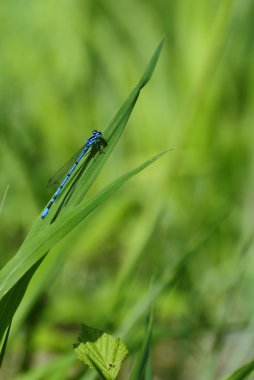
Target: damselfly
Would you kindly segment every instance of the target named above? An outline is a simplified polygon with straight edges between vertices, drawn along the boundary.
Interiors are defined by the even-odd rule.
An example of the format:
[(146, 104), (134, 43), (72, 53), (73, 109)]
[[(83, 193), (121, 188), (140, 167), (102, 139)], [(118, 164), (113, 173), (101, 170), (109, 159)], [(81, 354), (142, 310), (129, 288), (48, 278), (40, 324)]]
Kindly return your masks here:
[(52, 206), (64, 187), (81, 160), (93, 147), (93, 156), (95, 151), (101, 153), (102, 149), (107, 146), (107, 142), (102, 137), (102, 133), (98, 131), (94, 130), (92, 136), (86, 140), (85, 144), (56, 174), (55, 176), (50, 179), (48, 185), (56, 185), (60, 182), (64, 175), (66, 175), (50, 200), (47, 206), (44, 210), (41, 215), (42, 219), (46, 217), (51, 207)]

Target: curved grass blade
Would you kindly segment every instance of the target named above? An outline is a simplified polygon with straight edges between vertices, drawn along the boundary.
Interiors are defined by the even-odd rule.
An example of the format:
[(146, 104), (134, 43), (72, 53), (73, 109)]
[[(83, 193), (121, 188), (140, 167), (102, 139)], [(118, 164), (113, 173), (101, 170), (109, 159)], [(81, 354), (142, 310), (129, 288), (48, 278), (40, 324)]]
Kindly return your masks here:
[(5, 351), (9, 334), (8, 330), (10, 328), (13, 316), (21, 301), (23, 297), (29, 283), (34, 273), (37, 269), (45, 257), (44, 255), (33, 265), (29, 269), (14, 285), (3, 297), (0, 301), (0, 341), (2, 340), (5, 333), (4, 343), (3, 343), (0, 355), (0, 366), (1, 366)]
[[(92, 200), (88, 201), (65, 212), (64, 218), (58, 219), (52, 224), (43, 229), (37, 229), (36, 233), (30, 239), (26, 239), (18, 252), (5, 266), (0, 272), (0, 300), (16, 283), (27, 271), (27, 268), (30, 268), (40, 259), (57, 243), (62, 239), (87, 216), (119, 189), (130, 179), (155, 161), (168, 151), (164, 151), (151, 158), (136, 168), (125, 174), (114, 181), (105, 188), (96, 196)], [(0, 303), (0, 311), (1, 309), (1, 301)]]
[(254, 360), (252, 360), (237, 370), (230, 376), (224, 379), (225, 380), (242, 380), (247, 379), (247, 375), (249, 378), (249, 375), (253, 372), (254, 368)]
[[(72, 187), (72, 189), (67, 197), (68, 201), (68, 206), (66, 209), (70, 208), (79, 204), (86, 194), (95, 180), (112, 152), (122, 133), (126, 125), (138, 98), (141, 90), (147, 84), (151, 77), (158, 61), (164, 41), (164, 39), (162, 39), (151, 58), (143, 75), (126, 100), (104, 131), (101, 132), (108, 145), (103, 152), (105, 154), (97, 154), (96, 160), (89, 159), (94, 156), (97, 152), (91, 151), (88, 156), (86, 165), (84, 165), (85, 170), (81, 174), (80, 178), (78, 177), (77, 191), (73, 191), (72, 184), (76, 182), (76, 177), (71, 178), (67, 188)], [(47, 221), (44, 221), (45, 224), (54, 222), (65, 203), (61, 201), (60, 206), (53, 218), (49, 217)], [(59, 204), (61, 197), (55, 201), (55, 206)]]
[(124, 175), (115, 180), (104, 189), (92, 200), (82, 205), (77, 206), (72, 210), (65, 214), (65, 218), (60, 219), (41, 231), (37, 229), (37, 233), (30, 239), (26, 239), (17, 254), (6, 265), (0, 272), (0, 338), (1, 340), (13, 316), (23, 297), (29, 282), (32, 276), (41, 262), (52, 247), (62, 239), (87, 216), (130, 179), (155, 161), (168, 151), (165, 151), (158, 154)]
[(95, 160), (91, 161), (91, 163), (80, 180), (78, 185), (80, 189), (74, 193), (70, 201), (70, 205), (77, 205), (83, 198), (88, 191), (100, 172), (102, 168), (108, 159), (123, 132), (129, 118), (139, 96), (141, 89), (147, 84), (151, 77), (158, 61), (164, 41), (164, 39), (162, 39), (149, 62), (143, 75), (126, 100), (104, 131), (102, 131), (103, 136), (109, 145), (105, 149), (103, 154), (97, 155)]
[[(133, 170), (119, 178), (102, 191), (91, 201), (77, 206), (83, 198), (94, 181), (114, 148), (123, 131), (141, 90), (149, 80), (153, 72), (159, 57), (163, 42), (161, 41), (150, 61), (144, 74), (125, 102), (104, 132), (104, 138), (111, 142), (103, 154), (97, 156), (96, 160), (89, 161), (89, 165), (87, 169), (78, 181), (78, 191), (71, 194), (70, 201), (62, 217), (56, 220), (53, 224), (49, 225), (50, 219), (46, 222), (40, 219), (40, 215), (37, 219), (16, 255), (10, 260), (0, 272), (0, 341), (9, 325), (18, 306), (23, 297), (31, 278), (45, 256), (53, 246), (61, 240), (79, 224), (85, 217), (102, 203), (128, 180), (160, 157), (164, 152), (159, 154)], [(9, 302), (13, 295), (17, 298), (10, 309)]]

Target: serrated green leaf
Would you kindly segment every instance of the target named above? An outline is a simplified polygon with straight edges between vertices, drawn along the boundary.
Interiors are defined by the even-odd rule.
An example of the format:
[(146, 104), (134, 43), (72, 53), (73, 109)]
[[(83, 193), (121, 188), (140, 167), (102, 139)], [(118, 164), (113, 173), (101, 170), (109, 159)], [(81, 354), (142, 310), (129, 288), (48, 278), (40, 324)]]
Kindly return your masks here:
[(248, 377), (254, 369), (254, 360), (252, 360), (240, 368), (231, 375), (223, 380), (242, 380), (247, 379), (247, 375)]
[(104, 378), (108, 380), (114, 380), (119, 372), (122, 362), (126, 356), (128, 352), (127, 348), (124, 343), (120, 338), (116, 338), (102, 331), (83, 325), (81, 334), (79, 338), (79, 342), (74, 346), (74, 350), (78, 358), (86, 364), (91, 368), (95, 368), (98, 373)]

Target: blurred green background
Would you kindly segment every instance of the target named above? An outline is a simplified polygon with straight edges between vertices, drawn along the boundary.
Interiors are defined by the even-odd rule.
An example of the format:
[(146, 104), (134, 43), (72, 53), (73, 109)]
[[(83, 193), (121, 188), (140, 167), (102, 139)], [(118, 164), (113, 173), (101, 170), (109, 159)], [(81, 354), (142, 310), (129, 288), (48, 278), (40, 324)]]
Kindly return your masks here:
[[(90, 0), (85, 1), (9, 0), (0, 3), (0, 200), (7, 193), (1, 208), (0, 263), (1, 267), (13, 256), (24, 239), (32, 223), (50, 198), (52, 192), (46, 186), (48, 179), (82, 145), (93, 129), (103, 130), (138, 80), (161, 37), (165, 35), (164, 47), (152, 80), (141, 94), (122, 139), (91, 190), (91, 195), (119, 176), (158, 152), (171, 147), (176, 148), (133, 179), (51, 252), (34, 277), (14, 321), (3, 372), (3, 379), (17, 379), (21, 373), (30, 373), (32, 379), (37, 368), (45, 368), (71, 352), (81, 322), (122, 336), (131, 352), (118, 378), (127, 380), (134, 356), (142, 344), (149, 296), (154, 300), (153, 374), (155, 379), (220, 379), (254, 357), (253, 248), (253, 180), (254, 20), (254, 3), (250, 0), (143, 1), (125, 0), (114, 1)], [(60, 377), (56, 369), (49, 379), (81, 379), (86, 367), (74, 360)]]

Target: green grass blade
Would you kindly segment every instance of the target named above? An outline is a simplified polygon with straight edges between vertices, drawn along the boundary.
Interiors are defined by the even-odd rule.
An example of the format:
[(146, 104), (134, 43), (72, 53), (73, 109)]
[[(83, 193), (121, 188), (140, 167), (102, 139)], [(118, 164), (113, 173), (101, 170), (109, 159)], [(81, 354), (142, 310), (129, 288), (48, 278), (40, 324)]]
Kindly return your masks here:
[(37, 261), (17, 282), (3, 297), (0, 301), (0, 342), (4, 337), (4, 341), (0, 353), (0, 367), (1, 367), (5, 352), (9, 335), (10, 326), (11, 326), (12, 319), (16, 311), (19, 306), (26, 291), (28, 285), (35, 272), (43, 260), (45, 255)]
[(253, 372), (254, 368), (254, 360), (252, 360), (240, 368), (236, 371), (230, 376), (224, 379), (225, 380), (242, 380), (247, 379), (247, 375), (248, 376)]
[(0, 299), (5, 295), (26, 272), (34, 264), (48, 251), (63, 238), (88, 215), (124, 184), (132, 177), (137, 174), (155, 161), (168, 151), (165, 151), (158, 154), (124, 175), (114, 181), (103, 190), (91, 201), (80, 207), (80, 205), (65, 213), (65, 217), (44, 229), (31, 239), (26, 239), (24, 243), (15, 257), (7, 263), (0, 273)]
[(166, 151), (156, 155), (139, 166), (114, 181), (98, 194), (93, 200), (82, 205), (77, 206), (71, 210), (65, 213), (65, 217), (56, 221), (56, 222), (39, 232), (30, 239), (26, 239), (24, 243), (15, 257), (7, 263), (0, 273), (0, 298), (1, 300), (16, 283), (27, 271), (33, 265), (40, 259), (57, 243), (62, 239), (88, 215), (130, 179), (166, 153)]
[(6, 329), (6, 332), (3, 342), (1, 349), (0, 356), (0, 367), (1, 367), (4, 357), (6, 349), (9, 336), (11, 326), (11, 322), (10, 322)]
[(152, 365), (151, 354), (149, 353), (147, 360), (146, 368), (145, 369), (144, 380), (153, 380), (152, 369)]
[[(0, 272), (0, 308), (1, 312), (0, 317), (1, 322), (0, 339), (2, 338), (5, 330), (11, 321), (14, 314), (23, 297), (30, 280), (44, 256), (50, 249), (70, 232), (91, 212), (119, 188), (129, 179), (157, 159), (161, 154), (158, 155), (137, 168), (116, 180), (104, 190), (92, 201), (78, 207), (76, 206), (82, 199), (99, 173), (115, 146), (122, 133), (140, 93), (140, 91), (150, 79), (159, 57), (163, 43), (161, 40), (147, 67), (144, 74), (125, 102), (104, 132), (104, 137), (109, 140), (109, 144), (104, 154), (98, 156), (89, 166), (77, 185), (77, 191), (74, 193), (70, 203), (73, 207), (69, 212), (68, 210), (49, 227), (50, 217), (45, 220), (41, 220), (40, 215), (34, 224), (18, 252), (5, 266)], [(10, 307), (10, 299), (15, 300)]]
[(125, 127), (135, 105), (140, 93), (141, 89), (147, 84), (151, 77), (158, 61), (164, 41), (164, 39), (162, 39), (151, 58), (143, 75), (138, 83), (134, 88), (124, 103), (103, 132), (103, 136), (108, 142), (108, 146), (104, 150), (104, 154), (97, 155), (96, 160), (93, 160), (83, 175), (78, 184), (78, 189), (73, 194), (69, 204), (74, 205), (78, 204), (83, 198), (91, 186), (114, 149)]
[(142, 379), (146, 371), (147, 366), (149, 359), (149, 354), (150, 350), (152, 333), (153, 319), (153, 315), (152, 310), (150, 313), (149, 320), (147, 328), (146, 336), (144, 342), (140, 355), (134, 367), (131, 375), (130, 380), (138, 380)]
[[(75, 183), (75, 175), (69, 183), (68, 190), (74, 183), (75, 187), (75, 190), (72, 194), (68, 202), (68, 206), (66, 209), (78, 204), (84, 197), (95, 180), (114, 149), (126, 125), (142, 89), (149, 81), (153, 73), (159, 58), (164, 41), (163, 37), (156, 49), (149, 62), (143, 75), (126, 100), (103, 132), (103, 137), (108, 142), (108, 146), (103, 150), (104, 154), (97, 154), (96, 159), (92, 160), (88, 157), (85, 165), (86, 169), (79, 179), (77, 185)], [(60, 205), (61, 208), (62, 197), (60, 197), (55, 201), (55, 206)], [(44, 224), (52, 220), (50, 214), (44, 222)], [(54, 215), (52, 211), (51, 209), (51, 215)], [(55, 215), (58, 216), (58, 210)], [(55, 221), (55, 217), (53, 217), (53, 221)]]

